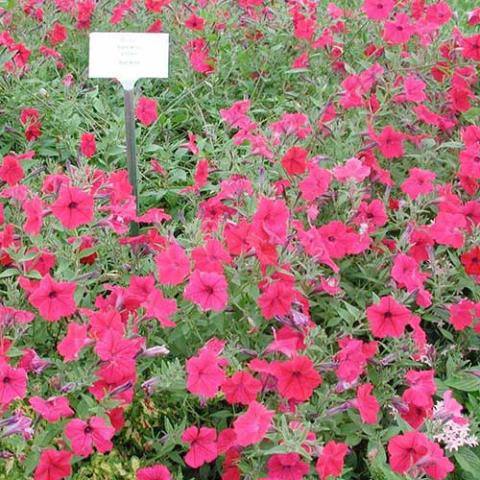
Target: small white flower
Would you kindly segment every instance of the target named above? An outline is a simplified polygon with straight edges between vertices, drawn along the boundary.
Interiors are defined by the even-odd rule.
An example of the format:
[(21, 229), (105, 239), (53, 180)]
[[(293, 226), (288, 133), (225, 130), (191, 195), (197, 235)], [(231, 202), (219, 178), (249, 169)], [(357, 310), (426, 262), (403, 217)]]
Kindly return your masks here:
[(467, 446), (473, 447), (478, 445), (478, 438), (470, 433), (470, 426), (468, 421), (463, 422), (459, 422), (459, 418), (446, 417), (445, 414), (448, 414), (448, 409), (445, 409), (445, 401), (438, 401), (434, 407), (433, 414), (433, 419), (431, 423), (433, 434), (433, 438), (435, 441), (443, 443), (447, 451), (456, 451), (461, 447), (466, 445)]

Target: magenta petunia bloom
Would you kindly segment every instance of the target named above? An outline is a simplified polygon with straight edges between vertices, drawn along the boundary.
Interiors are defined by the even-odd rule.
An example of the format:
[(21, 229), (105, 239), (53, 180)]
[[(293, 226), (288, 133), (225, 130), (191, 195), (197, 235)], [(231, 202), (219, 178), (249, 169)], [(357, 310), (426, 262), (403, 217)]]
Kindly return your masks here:
[(203, 311), (222, 311), (226, 307), (228, 299), (227, 286), (227, 282), (223, 274), (212, 272), (202, 272), (196, 269), (192, 274), (189, 281), (184, 290), (184, 298), (196, 304)]
[(13, 400), (24, 398), (26, 393), (27, 383), (27, 372), (22, 368), (14, 368), (6, 363), (0, 362), (0, 404), (3, 408), (7, 408)]
[(324, 446), (316, 464), (316, 470), (321, 480), (325, 480), (332, 477), (336, 478), (342, 474), (344, 463), (344, 458), (348, 451), (348, 447), (345, 443), (337, 442), (331, 440)]
[(246, 412), (238, 417), (234, 422), (234, 429), (238, 445), (243, 446), (252, 445), (261, 441), (265, 436), (271, 425), (274, 414), (274, 411), (269, 410), (260, 403), (255, 401), (250, 404)]
[(79, 188), (63, 185), (56, 201), (52, 204), (51, 209), (53, 214), (66, 229), (74, 229), (82, 225), (90, 223), (94, 217), (94, 201), (92, 195), (81, 190)]
[(73, 455), (72, 453), (64, 450), (46, 449), (41, 452), (38, 464), (34, 474), (34, 480), (62, 480), (70, 476), (72, 472), (72, 468), (71, 463)]
[(209, 463), (216, 459), (218, 455), (217, 443), (216, 442), (217, 436), (216, 429), (204, 427), (199, 428), (192, 426), (184, 431), (181, 437), (182, 441), (190, 445), (189, 450), (185, 456), (185, 463), (192, 468), (198, 468), (204, 464)]
[(136, 480), (173, 480), (170, 472), (166, 466), (159, 464), (155, 465), (141, 468), (136, 471)]
[(92, 454), (94, 447), (101, 453), (109, 452), (113, 447), (111, 440), (116, 430), (107, 424), (103, 418), (94, 416), (87, 421), (77, 419), (73, 419), (66, 424), (64, 431), (66, 436), (70, 441), (73, 452), (77, 455), (85, 457)]
[(408, 308), (400, 304), (391, 296), (385, 296), (381, 298), (379, 303), (371, 305), (367, 309), (367, 318), (370, 324), (371, 331), (374, 336), (379, 338), (392, 337), (402, 337), (406, 326), (411, 320), (412, 314)]
[(74, 298), (74, 294), (76, 287), (76, 283), (72, 282), (57, 282), (48, 274), (42, 278), (39, 284), (34, 290), (29, 297), (29, 302), (38, 309), (40, 314), (45, 320), (52, 321), (57, 321), (63, 317), (67, 317), (75, 313), (77, 307)]
[(137, 118), (143, 125), (148, 126), (152, 125), (156, 121), (158, 117), (158, 110), (157, 112), (158, 105), (156, 100), (152, 99), (142, 96), (138, 100), (135, 112)]

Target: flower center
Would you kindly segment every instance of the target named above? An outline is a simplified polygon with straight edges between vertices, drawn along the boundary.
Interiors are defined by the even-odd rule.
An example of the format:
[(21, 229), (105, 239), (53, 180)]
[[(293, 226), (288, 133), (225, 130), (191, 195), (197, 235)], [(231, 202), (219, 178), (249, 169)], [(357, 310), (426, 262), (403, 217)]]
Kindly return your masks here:
[(205, 286), (205, 291), (208, 295), (212, 295), (214, 291), (213, 287), (209, 285)]

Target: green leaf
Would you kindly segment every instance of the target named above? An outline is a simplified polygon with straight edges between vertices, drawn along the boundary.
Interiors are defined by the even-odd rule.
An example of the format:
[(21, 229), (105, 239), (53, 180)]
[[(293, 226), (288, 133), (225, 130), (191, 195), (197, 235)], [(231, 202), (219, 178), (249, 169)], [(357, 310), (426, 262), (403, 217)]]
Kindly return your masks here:
[(480, 110), (479, 106), (474, 108), (470, 108), (467, 112), (462, 113), (462, 118), (464, 118), (467, 122), (471, 123), (475, 123), (477, 120), (480, 114)]
[(480, 459), (471, 449), (463, 448), (454, 454), (455, 461), (456, 460), (463, 470), (472, 474), (477, 478), (478, 474), (480, 471)]
[(25, 475), (30, 475), (36, 467), (38, 465), (39, 457), (39, 453), (35, 451), (32, 450), (23, 464), (25, 471)]
[(453, 141), (448, 141), (450, 142), (445, 142), (441, 144), (436, 149), (445, 148), (462, 149), (464, 145), (462, 144), (464, 143)]
[(18, 275), (19, 273), (19, 271), (17, 269), (13, 268), (9, 268), (0, 273), (0, 278), (5, 278)]
[(463, 373), (463, 374), (455, 376), (449, 379), (445, 380), (445, 384), (452, 388), (463, 391), (467, 392), (471, 392), (480, 391), (480, 379), (475, 376), (471, 374)]
[(6, 10), (10, 10), (13, 9), (16, 4), (16, 0), (0, 0), (0, 7), (6, 9)]

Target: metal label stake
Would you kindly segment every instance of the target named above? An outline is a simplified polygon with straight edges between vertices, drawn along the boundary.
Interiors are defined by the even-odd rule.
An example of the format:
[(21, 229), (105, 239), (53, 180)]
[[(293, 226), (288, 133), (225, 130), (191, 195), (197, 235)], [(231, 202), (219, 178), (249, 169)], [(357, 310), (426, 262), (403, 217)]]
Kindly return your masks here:
[[(134, 82), (121, 82), (124, 89), (124, 108), (125, 118), (126, 140), (126, 144), (127, 166), (129, 179), (135, 198), (135, 209), (137, 216), (139, 209), (138, 184), (138, 168), (136, 154), (135, 123), (134, 108)], [(130, 235), (133, 236), (138, 235), (139, 229), (137, 221), (130, 224)]]
[[(139, 207), (138, 184), (135, 133), (135, 112), (134, 90), (135, 82), (141, 78), (168, 78), (169, 62), (169, 35), (165, 33), (138, 33), (122, 32), (118, 33), (92, 32), (90, 36), (89, 51), (89, 78), (116, 78), (122, 84), (124, 91), (124, 96), (127, 164), (129, 179), (135, 198), (137, 216)], [(135, 221), (130, 226), (130, 235), (138, 235), (138, 225)]]

